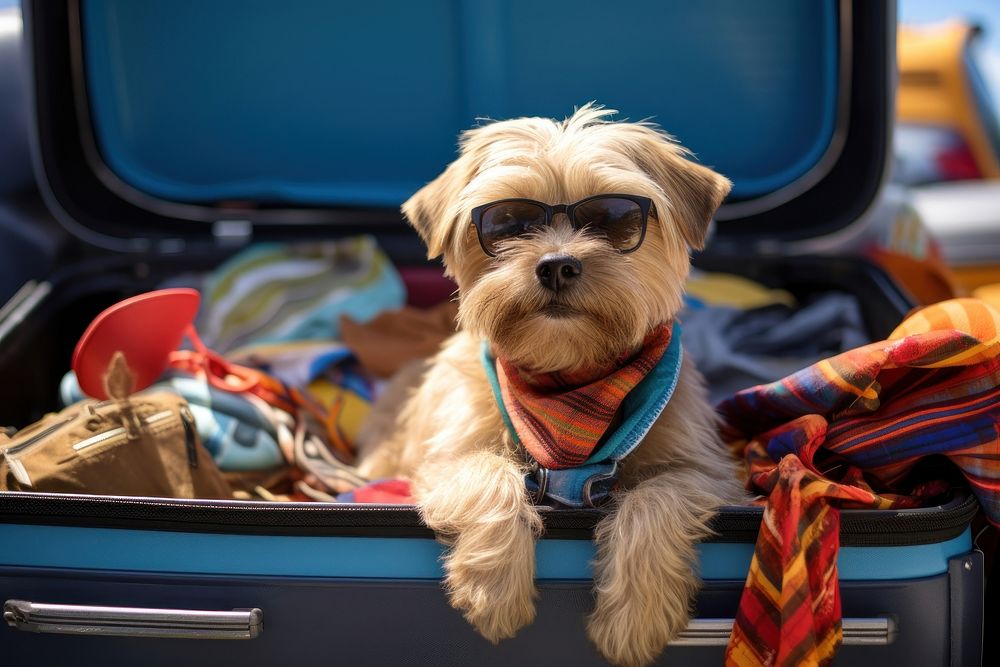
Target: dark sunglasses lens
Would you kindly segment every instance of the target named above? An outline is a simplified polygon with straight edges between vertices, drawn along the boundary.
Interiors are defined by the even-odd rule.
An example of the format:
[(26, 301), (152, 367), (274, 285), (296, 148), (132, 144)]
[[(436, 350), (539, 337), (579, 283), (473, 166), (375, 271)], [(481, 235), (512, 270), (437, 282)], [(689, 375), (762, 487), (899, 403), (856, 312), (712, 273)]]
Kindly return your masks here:
[(483, 211), (481, 218), (481, 230), (483, 242), (489, 252), (494, 253), (498, 252), (498, 245), (506, 240), (520, 236), (530, 230), (544, 225), (546, 218), (546, 210), (534, 203), (510, 201), (497, 203)]
[(573, 213), (578, 227), (584, 227), (591, 231), (605, 236), (616, 249), (626, 251), (635, 249), (641, 241), (644, 221), (642, 208), (639, 203), (626, 199), (610, 197), (589, 200), (578, 205)]

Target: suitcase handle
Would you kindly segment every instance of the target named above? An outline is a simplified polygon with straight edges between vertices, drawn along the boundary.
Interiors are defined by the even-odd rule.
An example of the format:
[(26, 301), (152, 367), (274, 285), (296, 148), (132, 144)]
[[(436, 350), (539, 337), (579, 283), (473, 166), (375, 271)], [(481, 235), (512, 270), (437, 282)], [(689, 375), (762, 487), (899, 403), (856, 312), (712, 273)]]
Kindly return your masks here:
[(202, 639), (253, 639), (262, 633), (262, 612), (259, 608), (216, 611), (50, 604), (8, 599), (4, 605), (4, 619), (10, 627), (27, 632), (86, 635)]
[[(4, 606), (4, 618), (8, 625), (22, 631), (47, 633), (172, 638), (225, 639), (253, 639), (262, 633), (262, 611), (258, 608), (246, 610), (212, 611), (46, 604), (9, 599)], [(894, 620), (887, 618), (846, 618), (842, 620), (843, 645), (889, 645), (895, 640), (896, 630)], [(692, 619), (687, 627), (671, 644), (677, 646), (721, 646), (727, 644), (734, 623), (733, 619)]]
[[(889, 618), (842, 618), (843, 645), (889, 645), (896, 639), (895, 622)], [(728, 642), (734, 623), (734, 619), (692, 619), (686, 629), (672, 642), (670, 646), (725, 646)]]

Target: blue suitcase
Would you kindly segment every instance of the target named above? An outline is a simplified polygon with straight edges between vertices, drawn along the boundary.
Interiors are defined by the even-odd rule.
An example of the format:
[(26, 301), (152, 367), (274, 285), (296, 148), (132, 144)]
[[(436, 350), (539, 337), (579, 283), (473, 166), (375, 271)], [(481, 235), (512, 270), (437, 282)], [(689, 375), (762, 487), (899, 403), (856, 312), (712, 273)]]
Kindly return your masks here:
[[(457, 133), (481, 116), (566, 115), (574, 106), (595, 98), (633, 118), (652, 116), (736, 184), (719, 216), (716, 237), (697, 265), (741, 274), (804, 295), (839, 289), (859, 296), (872, 337), (884, 337), (913, 303), (883, 272), (867, 262), (842, 256), (791, 256), (787, 249), (854, 233), (881, 201), (889, 138), (895, 18), (892, 3), (862, 0), (658, 2), (372, 2), (366, 3), (125, 0), (35, 1), (24, 2), (25, 36), (30, 55), (36, 176), (48, 210), (79, 239), (57, 271), (23, 288), (0, 313), (0, 423), (27, 424), (52, 406), (59, 377), (81, 330), (100, 309), (182, 271), (209, 268), (250, 241), (322, 238), (371, 231), (398, 265), (423, 265), (423, 248), (399, 220), (398, 204), (452, 159)], [(411, 507), (288, 504), (0, 493), (0, 594), (6, 625), (0, 628), (0, 651), (8, 660), (50, 664), (398, 664), (602, 663), (583, 633), (590, 604), (591, 533), (601, 510), (546, 510), (544, 538), (538, 543), (538, 617), (514, 639), (494, 647), (476, 634), (448, 604), (440, 586), (442, 549)], [(837, 665), (975, 665), (981, 661), (984, 567), (969, 527), (978, 505), (966, 494), (943, 505), (913, 511), (843, 511), (839, 562), (845, 638)], [(732, 506), (715, 517), (716, 536), (699, 547), (703, 587), (691, 626), (661, 657), (662, 664), (720, 664), (751, 557), (761, 510)]]

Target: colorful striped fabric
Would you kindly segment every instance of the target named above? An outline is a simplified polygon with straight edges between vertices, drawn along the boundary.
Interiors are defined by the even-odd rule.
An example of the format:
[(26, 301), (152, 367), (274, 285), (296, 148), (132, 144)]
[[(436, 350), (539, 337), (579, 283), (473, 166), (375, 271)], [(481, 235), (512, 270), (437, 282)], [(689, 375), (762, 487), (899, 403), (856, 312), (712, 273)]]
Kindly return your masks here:
[(538, 464), (547, 469), (564, 469), (580, 465), (588, 458), (609, 428), (626, 396), (656, 365), (663, 356), (671, 340), (672, 325), (668, 323), (658, 327), (648, 335), (639, 352), (615, 365), (616, 370), (588, 370), (571, 374), (561, 373), (532, 374), (516, 368), (500, 358), (496, 366), (503, 403), (517, 437)]
[(767, 496), (764, 519), (726, 655), (726, 665), (826, 665), (832, 660), (841, 641), (839, 591), (836, 564), (840, 507), (888, 509), (922, 506), (942, 498), (960, 473), (979, 500), (989, 521), (1000, 524), (1000, 311), (976, 299), (955, 299), (930, 306), (909, 316), (887, 339), (832, 357), (777, 382), (744, 390), (718, 407), (726, 422), (723, 435), (735, 450), (744, 452), (749, 468), (749, 489)]
[(320, 243), (283, 244), (275, 243), (255, 244), (236, 254), (204, 278), (203, 299), (196, 326), (206, 344), (222, 354), (252, 344), (307, 340), (339, 339), (339, 320), (343, 314), (358, 322), (367, 322), (383, 311), (401, 308), (405, 301), (405, 288), (391, 261), (371, 236), (359, 236)]

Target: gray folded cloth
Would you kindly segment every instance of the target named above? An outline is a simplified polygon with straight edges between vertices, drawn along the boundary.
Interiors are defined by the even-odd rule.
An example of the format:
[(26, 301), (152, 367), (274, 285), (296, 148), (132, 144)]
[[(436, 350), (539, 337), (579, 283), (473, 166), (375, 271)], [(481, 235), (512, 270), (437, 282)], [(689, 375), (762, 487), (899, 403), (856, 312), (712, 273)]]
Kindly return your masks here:
[(747, 387), (772, 382), (825, 358), (871, 342), (866, 333), (858, 301), (851, 295), (833, 292), (825, 294), (794, 309), (781, 304), (748, 310), (734, 308), (690, 304), (681, 314), (684, 348), (708, 381), (710, 396), (713, 404)]

